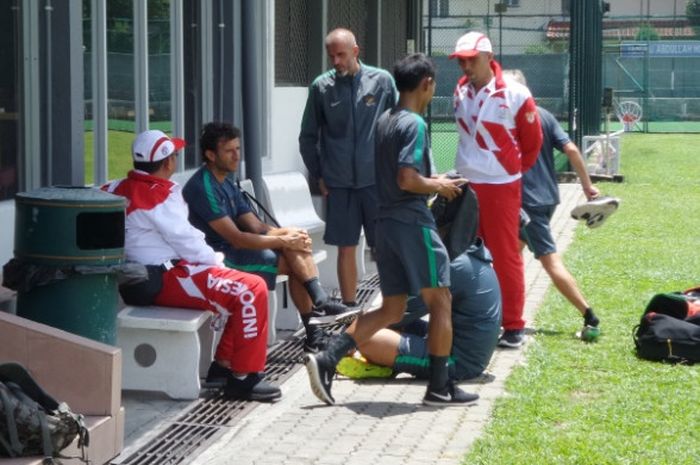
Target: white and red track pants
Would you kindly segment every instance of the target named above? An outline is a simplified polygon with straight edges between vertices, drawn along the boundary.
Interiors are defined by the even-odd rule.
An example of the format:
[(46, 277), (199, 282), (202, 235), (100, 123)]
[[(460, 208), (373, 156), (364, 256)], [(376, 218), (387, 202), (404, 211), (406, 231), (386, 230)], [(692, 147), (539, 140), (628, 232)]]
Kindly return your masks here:
[(502, 327), (507, 330), (523, 329), (525, 325), (523, 314), (525, 298), (524, 269), (519, 244), (519, 213), (521, 205), (521, 179), (507, 184), (470, 184), (477, 196), (479, 203), (479, 234), (492, 254), (494, 267), (501, 288), (502, 300)]
[(263, 372), (266, 359), (268, 324), (268, 293), (265, 281), (258, 276), (232, 269), (202, 265), (191, 265), (183, 261), (163, 274), (163, 288), (155, 300), (156, 305), (206, 310), (228, 316), (215, 356), (216, 360), (229, 360), (231, 370), (238, 373)]

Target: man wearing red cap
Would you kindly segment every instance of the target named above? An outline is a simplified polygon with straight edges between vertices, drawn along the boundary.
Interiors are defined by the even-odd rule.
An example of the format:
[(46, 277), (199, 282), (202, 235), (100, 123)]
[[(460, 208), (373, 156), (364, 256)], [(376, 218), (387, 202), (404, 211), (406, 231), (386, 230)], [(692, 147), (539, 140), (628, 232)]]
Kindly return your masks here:
[[(217, 313), (226, 320), (221, 339), (208, 375), (207, 380), (221, 379), (226, 382), (225, 393), (232, 398), (275, 402), (281, 395), (280, 389), (264, 381), (263, 374), (266, 356), (268, 293), (264, 280), (257, 276), (223, 267), (223, 254), (217, 253), (205, 243), (204, 234), (189, 224), (187, 206), (182, 197), (180, 186), (168, 179), (175, 173), (177, 152), (185, 146), (185, 140), (169, 137), (159, 130), (149, 130), (138, 135), (132, 145), (134, 168), (125, 179), (114, 181), (102, 187), (105, 191), (128, 198), (125, 225), (125, 256), (127, 260), (145, 265), (149, 272), (149, 280), (137, 290), (129, 286), (119, 288), (125, 302), (143, 305), (149, 304), (207, 310)], [(145, 288), (152, 297), (146, 298)]]
[(536, 161), (542, 142), (542, 131), (534, 100), (526, 87), (502, 75), (500, 65), (493, 59), (492, 46), (487, 36), (478, 32), (469, 32), (459, 39), (451, 58), (456, 58), (465, 75), (458, 81), (454, 95), (455, 116), (459, 138), (455, 167), (459, 174), (468, 179), (478, 198), (480, 207), (479, 232), (493, 256), (495, 270), (502, 290), (504, 331), (499, 341), (500, 346), (519, 347), (524, 342), (524, 272), (522, 259), (519, 252), (519, 214), (521, 203), (521, 177)]

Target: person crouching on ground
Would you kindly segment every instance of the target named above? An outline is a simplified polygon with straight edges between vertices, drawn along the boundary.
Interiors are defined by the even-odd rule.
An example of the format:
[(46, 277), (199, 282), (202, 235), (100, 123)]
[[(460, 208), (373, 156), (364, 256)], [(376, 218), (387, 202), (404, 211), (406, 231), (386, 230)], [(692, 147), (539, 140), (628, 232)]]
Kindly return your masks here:
[[(472, 379), (482, 374), (490, 361), (499, 340), (501, 317), (501, 297), (499, 284), (491, 263), (491, 257), (482, 240), (478, 239), (465, 251), (450, 262), (450, 290), (452, 297), (452, 316), (453, 340), (449, 365), (451, 377), (456, 380)], [(381, 329), (357, 349), (366, 361), (356, 357), (343, 357), (338, 366), (338, 372), (351, 378), (385, 377), (400, 373), (407, 373), (422, 379), (429, 379), (430, 373), (427, 340), (427, 322), (421, 318), (428, 314), (428, 308), (420, 296), (409, 298), (406, 313), (402, 321), (389, 329)]]

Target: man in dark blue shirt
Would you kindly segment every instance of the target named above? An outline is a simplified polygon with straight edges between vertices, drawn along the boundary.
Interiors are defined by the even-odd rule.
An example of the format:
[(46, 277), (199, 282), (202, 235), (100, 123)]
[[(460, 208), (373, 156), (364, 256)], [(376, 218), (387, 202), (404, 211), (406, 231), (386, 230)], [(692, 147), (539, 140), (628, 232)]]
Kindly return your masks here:
[(237, 185), (232, 182), (228, 175), (237, 171), (240, 159), (240, 130), (227, 123), (212, 122), (204, 126), (200, 138), (200, 144), (204, 165), (192, 176), (183, 189), (183, 196), (188, 204), (190, 222), (205, 233), (206, 242), (213, 248), (225, 254), (225, 263), (228, 267), (260, 275), (266, 280), (269, 289), (274, 289), (277, 274), (289, 274), (289, 288), (291, 297), (301, 316), (302, 321), (307, 331), (306, 351), (315, 351), (322, 348), (325, 338), (316, 325), (325, 325), (340, 322), (351, 322), (360, 308), (350, 309), (339, 303), (333, 302), (319, 283), (318, 271), (313, 259), (310, 239), (306, 231), (296, 228), (274, 228), (261, 221), (254, 213)]
[[(551, 233), (550, 220), (560, 200), (554, 161), (554, 148), (565, 154), (579, 177), (584, 194), (589, 201), (600, 195), (599, 191), (592, 183), (581, 153), (550, 112), (543, 108), (537, 107), (543, 131), (543, 144), (535, 165), (523, 175), (522, 192), (522, 207), (530, 218), (530, 222), (521, 231), (521, 249), (527, 245), (542, 265), (559, 291), (583, 316), (585, 326), (598, 327), (599, 320), (579, 289), (575, 279), (568, 270), (557, 252), (556, 245)], [(514, 79), (526, 86), (524, 75), (518, 70), (508, 71)]]
[[(457, 380), (470, 379), (480, 375), (488, 365), (499, 339), (501, 320), (501, 296), (499, 284), (492, 265), (491, 255), (479, 239), (464, 252), (453, 259), (450, 264), (450, 280), (453, 338), (449, 373)], [(425, 379), (429, 377), (427, 334), (427, 322), (422, 319), (429, 311), (421, 296), (409, 298), (404, 319), (392, 329), (381, 329), (369, 340), (357, 348), (367, 361), (353, 357), (344, 357), (338, 366), (340, 373), (352, 378), (371, 377), (362, 375), (382, 372), (373, 368), (368, 363), (391, 368), (390, 372), (407, 373)]]

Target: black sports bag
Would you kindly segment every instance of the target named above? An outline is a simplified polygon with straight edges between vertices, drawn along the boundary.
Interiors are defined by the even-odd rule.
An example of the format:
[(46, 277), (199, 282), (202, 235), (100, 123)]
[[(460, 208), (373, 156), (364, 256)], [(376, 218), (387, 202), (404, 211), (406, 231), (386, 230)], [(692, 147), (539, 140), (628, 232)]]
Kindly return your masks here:
[(695, 288), (684, 292), (658, 294), (653, 297), (646, 308), (639, 325), (635, 327), (634, 340), (638, 356), (644, 359), (674, 363), (692, 364), (700, 361), (700, 288)]

